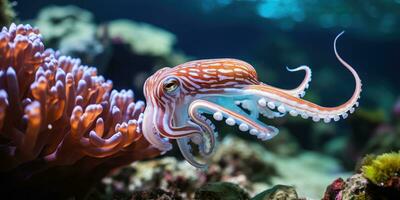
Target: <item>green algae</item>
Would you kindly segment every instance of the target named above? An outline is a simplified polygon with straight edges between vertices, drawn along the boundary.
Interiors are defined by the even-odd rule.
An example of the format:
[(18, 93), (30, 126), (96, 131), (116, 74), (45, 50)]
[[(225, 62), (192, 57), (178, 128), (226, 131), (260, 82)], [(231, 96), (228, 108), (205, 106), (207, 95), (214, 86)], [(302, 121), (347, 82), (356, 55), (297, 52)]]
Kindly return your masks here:
[(364, 164), (361, 169), (362, 171), (363, 176), (373, 183), (377, 185), (381, 185), (382, 186), (386, 185), (389, 180), (394, 177), (397, 177), (400, 171), (400, 152), (393, 152), (391, 153), (387, 153), (380, 155), (376, 157), (368, 156), (365, 158), (363, 162)]

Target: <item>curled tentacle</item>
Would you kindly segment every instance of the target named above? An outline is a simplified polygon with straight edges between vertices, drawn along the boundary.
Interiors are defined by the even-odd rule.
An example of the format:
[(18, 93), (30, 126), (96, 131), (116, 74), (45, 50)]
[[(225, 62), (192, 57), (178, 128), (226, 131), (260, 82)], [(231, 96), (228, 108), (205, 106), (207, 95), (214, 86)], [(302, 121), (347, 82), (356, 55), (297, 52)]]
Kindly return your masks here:
[(179, 147), (182, 154), (186, 160), (187, 161), (193, 166), (199, 169), (206, 170), (208, 166), (206, 163), (201, 163), (197, 161), (196, 160), (191, 152), (191, 148), (189, 144), (189, 142), (190, 138), (188, 137), (184, 138), (177, 139), (177, 143)]
[(292, 69), (288, 67), (285, 68), (290, 72), (295, 72), (303, 70), (306, 73), (304, 78), (300, 85), (293, 89), (287, 90), (289, 89), (282, 89), (274, 87), (264, 83), (261, 83), (262, 86), (268, 87), (275, 90), (284, 92), (289, 94), (295, 97), (303, 97), (305, 94), (305, 90), (308, 89), (309, 85), (309, 83), (311, 80), (312, 71), (311, 70), (308, 66), (302, 65), (302, 66), (295, 68)]
[(287, 91), (287, 93), (291, 94), (294, 96), (299, 97), (303, 97), (305, 94), (305, 90), (308, 89), (312, 74), (311, 69), (307, 66), (304, 65), (293, 69), (291, 69), (288, 67), (286, 67), (288, 71), (293, 72), (304, 70), (306, 74), (303, 80), (299, 86), (293, 89)]

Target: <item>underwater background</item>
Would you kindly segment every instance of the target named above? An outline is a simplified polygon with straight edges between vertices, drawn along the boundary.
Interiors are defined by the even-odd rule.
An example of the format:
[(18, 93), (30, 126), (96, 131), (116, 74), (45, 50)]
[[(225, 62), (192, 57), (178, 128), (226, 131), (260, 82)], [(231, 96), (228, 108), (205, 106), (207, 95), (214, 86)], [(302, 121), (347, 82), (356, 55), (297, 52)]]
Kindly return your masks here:
[[(400, 0), (371, 0), (335, 1), (297, 0), (142, 0), (135, 1), (117, 0), (108, 1), (72, 0), (36, 0), (2, 1), (1, 8), (12, 9), (14, 13), (3, 15), (2, 25), (9, 26), (10, 22), (30, 24), (39, 28), (46, 47), (60, 50), (62, 54), (80, 58), (83, 64), (97, 67), (98, 73), (113, 81), (113, 87), (117, 89), (133, 89), (136, 100), (144, 100), (143, 85), (145, 79), (162, 67), (172, 67), (191, 60), (215, 58), (234, 58), (243, 60), (254, 66), (261, 81), (282, 88), (292, 88), (302, 81), (303, 73), (290, 73), (285, 69), (306, 65), (313, 70), (312, 82), (304, 98), (320, 105), (331, 106), (339, 105), (350, 97), (354, 88), (354, 81), (350, 73), (343, 68), (334, 55), (333, 40), (342, 31), (346, 31), (336, 44), (340, 54), (358, 73), (363, 83), (360, 105), (347, 119), (327, 124), (288, 116), (267, 122), (280, 128), (280, 133), (274, 138), (265, 142), (255, 139), (221, 123), (215, 123), (220, 131), (218, 148), (207, 171), (198, 171), (187, 163), (176, 148), (162, 156), (132, 163), (112, 171), (100, 181), (95, 183), (82, 197), (91, 199), (308, 199), (400, 199), (400, 95), (399, 63), (400, 41)], [(77, 195), (68, 193), (68, 197)]]

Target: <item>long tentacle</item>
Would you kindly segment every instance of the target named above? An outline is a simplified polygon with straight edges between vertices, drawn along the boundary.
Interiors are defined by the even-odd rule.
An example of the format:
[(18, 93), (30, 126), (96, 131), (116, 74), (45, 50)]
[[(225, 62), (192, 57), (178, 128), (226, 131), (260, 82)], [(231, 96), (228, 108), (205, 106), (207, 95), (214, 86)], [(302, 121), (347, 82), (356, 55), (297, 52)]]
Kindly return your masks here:
[(294, 97), (291, 95), (282, 91), (277, 91), (265, 86), (261, 85), (252, 85), (244, 87), (248, 93), (252, 93), (264, 99), (267, 103), (263, 105), (272, 108), (277, 108), (278, 111), (284, 113), (288, 112), (294, 116), (300, 115), (304, 118), (312, 117), (313, 121), (318, 121), (322, 118), (325, 122), (329, 122), (332, 119), (336, 121), (340, 119), (340, 116), (345, 119), (348, 115), (347, 111), (348, 112), (354, 112), (354, 106), (359, 106), (357, 101), (360, 96), (362, 84), (360, 79), (358, 75), (354, 69), (346, 62), (341, 58), (337, 51), (336, 45), (337, 39), (344, 33), (342, 32), (335, 38), (334, 43), (334, 51), (337, 58), (341, 64), (349, 70), (352, 74), (355, 80), (355, 89), (351, 98), (346, 102), (338, 106), (334, 107), (324, 107), (299, 98)]

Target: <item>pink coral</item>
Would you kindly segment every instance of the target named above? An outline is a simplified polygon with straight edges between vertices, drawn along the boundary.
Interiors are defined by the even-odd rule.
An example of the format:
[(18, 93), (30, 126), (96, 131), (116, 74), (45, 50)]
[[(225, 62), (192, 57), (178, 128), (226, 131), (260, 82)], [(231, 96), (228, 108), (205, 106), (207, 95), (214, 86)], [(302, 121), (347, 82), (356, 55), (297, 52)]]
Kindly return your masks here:
[(160, 153), (150, 146), (140, 132), (144, 105), (142, 101), (134, 102), (133, 92), (123, 90), (119, 92), (112, 89), (112, 83), (97, 74), (96, 68), (81, 65), (79, 59), (62, 56), (50, 49), (45, 49), (38, 29), (33, 28), (29, 25), (18, 25), (12, 24), (8, 29), (4, 27), (0, 33), (0, 158), (0, 169), (2, 176), (8, 178), (19, 177), (23, 174), (22, 182), (32, 180), (45, 175), (59, 166), (68, 166), (62, 168), (64, 174), (89, 173), (93, 172), (101, 166), (101, 173), (96, 173), (100, 177), (111, 169), (137, 160), (153, 157)]

